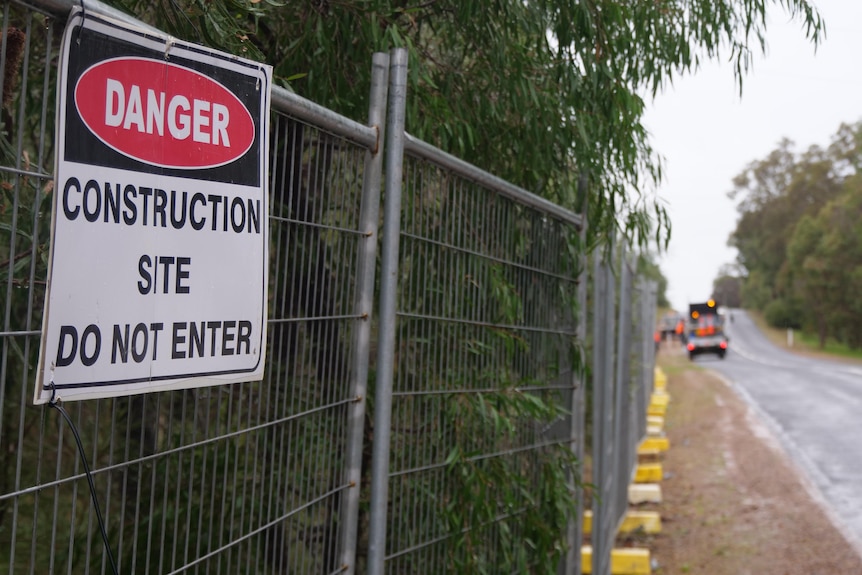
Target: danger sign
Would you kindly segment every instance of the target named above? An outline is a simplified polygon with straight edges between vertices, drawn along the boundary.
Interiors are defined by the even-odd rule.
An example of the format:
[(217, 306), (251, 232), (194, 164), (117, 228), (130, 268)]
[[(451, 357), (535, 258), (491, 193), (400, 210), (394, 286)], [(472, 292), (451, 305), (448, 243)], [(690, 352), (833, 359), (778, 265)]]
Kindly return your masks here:
[(75, 11), (64, 33), (58, 90), (57, 149), (49, 277), (34, 403), (104, 397), (255, 380), (263, 376), (266, 331), (268, 216), (267, 191), (270, 67), (157, 35), (101, 16)]

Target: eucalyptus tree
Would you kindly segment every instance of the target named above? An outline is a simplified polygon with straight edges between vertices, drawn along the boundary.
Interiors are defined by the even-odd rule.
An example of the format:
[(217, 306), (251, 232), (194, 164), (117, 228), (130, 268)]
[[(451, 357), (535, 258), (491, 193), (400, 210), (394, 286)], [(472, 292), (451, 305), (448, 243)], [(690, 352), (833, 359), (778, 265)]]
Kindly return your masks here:
[(652, 236), (662, 244), (669, 239), (670, 222), (654, 191), (661, 178), (661, 162), (642, 123), (646, 101), (679, 75), (694, 72), (705, 60), (728, 59), (735, 67), (740, 87), (755, 54), (766, 49), (767, 13), (779, 9), (801, 24), (802, 32), (816, 46), (824, 36), (824, 25), (811, 0), (586, 0), (522, 1), (432, 0), (428, 1), (364, 0), (284, 2), (277, 0), (109, 0), (179, 36), (266, 61), (274, 66), (277, 81), (302, 95), (354, 118), (364, 115), (370, 53), (401, 45), (410, 50), (408, 129), (417, 136), (537, 193), (577, 209), (577, 175), (588, 174), (592, 229), (602, 236), (619, 225), (642, 243)]
[[(746, 307), (785, 312), (767, 315), (786, 318), (801, 313), (810, 315), (807, 325), (825, 337), (830, 322), (821, 308), (830, 299), (815, 293), (826, 277), (814, 277), (815, 267), (828, 263), (811, 260), (803, 266), (801, 254), (814, 249), (812, 233), (820, 233), (820, 229), (812, 227), (821, 210), (851, 189), (862, 163), (862, 124), (848, 125), (841, 125), (827, 148), (812, 146), (801, 153), (796, 152), (792, 142), (785, 140), (763, 159), (752, 161), (734, 180), (730, 197), (738, 201), (739, 219), (728, 243), (738, 249), (738, 262), (745, 271), (743, 286), (743, 303)], [(839, 282), (836, 286), (842, 290), (845, 283)]]
[(790, 266), (794, 269), (795, 287), (803, 303), (802, 309), (807, 326), (816, 332), (821, 347), (825, 346), (826, 338), (831, 336), (856, 349), (862, 347), (862, 307), (858, 295), (862, 282), (862, 192), (860, 176), (849, 179), (842, 195), (824, 206), (815, 216), (805, 216), (799, 223), (789, 241), (788, 256)]
[(726, 307), (735, 308), (741, 307), (742, 303), (742, 296), (741, 294), (742, 282), (738, 268), (733, 265), (725, 264), (719, 270), (717, 277), (713, 280), (712, 297)]

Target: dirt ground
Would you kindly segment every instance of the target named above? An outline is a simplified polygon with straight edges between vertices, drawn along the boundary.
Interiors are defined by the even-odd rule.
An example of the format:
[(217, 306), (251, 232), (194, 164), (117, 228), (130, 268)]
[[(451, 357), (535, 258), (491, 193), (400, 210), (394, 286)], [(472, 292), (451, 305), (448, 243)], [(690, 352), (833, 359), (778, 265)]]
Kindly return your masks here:
[(830, 520), (826, 512), (817, 502), (809, 485), (768, 430), (729, 385), (709, 371), (691, 364), (678, 346), (669, 350), (664, 343), (658, 360), (668, 376), (668, 390), (672, 398), (664, 426), (672, 447), (663, 457), (663, 502), (653, 508), (661, 513), (664, 532), (655, 536), (641, 536), (618, 543), (648, 547), (654, 560), (655, 575), (695, 574), (724, 575), (805, 575), (862, 574), (862, 557)]

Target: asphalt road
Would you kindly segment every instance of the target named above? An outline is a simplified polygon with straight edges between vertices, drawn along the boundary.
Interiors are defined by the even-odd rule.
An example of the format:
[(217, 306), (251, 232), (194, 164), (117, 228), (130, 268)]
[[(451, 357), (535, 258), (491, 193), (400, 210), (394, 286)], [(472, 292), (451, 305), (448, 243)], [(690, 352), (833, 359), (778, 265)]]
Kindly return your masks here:
[(694, 362), (721, 373), (747, 399), (815, 486), (815, 495), (821, 495), (827, 508), (858, 549), (862, 550), (862, 368), (842, 362), (802, 357), (776, 347), (764, 337), (744, 311), (732, 310), (733, 320), (727, 324), (727, 332), (730, 338), (729, 351), (724, 360), (712, 355), (698, 356)]

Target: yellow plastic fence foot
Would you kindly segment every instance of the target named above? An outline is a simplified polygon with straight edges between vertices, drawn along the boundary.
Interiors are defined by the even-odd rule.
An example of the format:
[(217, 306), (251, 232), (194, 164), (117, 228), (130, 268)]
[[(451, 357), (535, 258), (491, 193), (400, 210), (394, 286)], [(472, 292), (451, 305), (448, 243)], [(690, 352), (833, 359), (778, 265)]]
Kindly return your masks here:
[(639, 484), (648, 483), (659, 483), (663, 478), (663, 471), (661, 463), (647, 463), (643, 464), (638, 464), (636, 468), (634, 481)]
[(667, 407), (670, 402), (670, 395), (665, 392), (656, 391), (651, 394), (650, 400), (650, 404), (660, 406)]
[(662, 500), (661, 486), (657, 484), (631, 484), (628, 488), (628, 498), (630, 503), (634, 505), (645, 503), (660, 503)]
[(620, 527), (620, 533), (629, 533), (637, 531), (641, 531), (648, 534), (656, 534), (660, 533), (662, 527), (660, 513), (652, 511), (639, 511), (629, 510), (626, 514)]
[(662, 457), (662, 452), (658, 450), (651, 449), (649, 450), (639, 450), (637, 456), (638, 454), (638, 463), (652, 463), (661, 461)]
[(647, 425), (653, 425), (663, 427), (665, 422), (665, 418), (661, 416), (647, 416)]
[(639, 455), (644, 450), (656, 450), (661, 452), (669, 450), (670, 445), (667, 437), (646, 437), (638, 448)]
[[(647, 534), (656, 534), (661, 532), (661, 518), (659, 512), (629, 510), (624, 517), (619, 530), (620, 533), (631, 533), (637, 531), (641, 531)], [(587, 510), (584, 514), (583, 528), (583, 532), (586, 536), (591, 533), (593, 516), (591, 511)]]
[[(612, 575), (648, 575), (651, 573), (650, 562), (650, 555), (649, 550), (636, 548), (622, 548), (620, 549), (613, 549), (611, 553), (611, 571)], [(581, 569), (582, 573), (587, 574), (592, 573), (592, 550), (591, 546), (583, 546), (581, 554)]]
[(584, 575), (592, 573), (592, 547), (586, 545), (581, 547), (581, 571)]
[(666, 405), (661, 405), (650, 403), (647, 409), (647, 416), (660, 416), (664, 417), (666, 413), (666, 409), (667, 409)]
[(654, 369), (654, 389), (665, 389), (667, 384), (667, 377), (663, 370), (659, 367), (657, 365)]
[(648, 549), (636, 548), (621, 548), (612, 550), (611, 559), (611, 571), (612, 575), (650, 575), (651, 571), (650, 552)]

